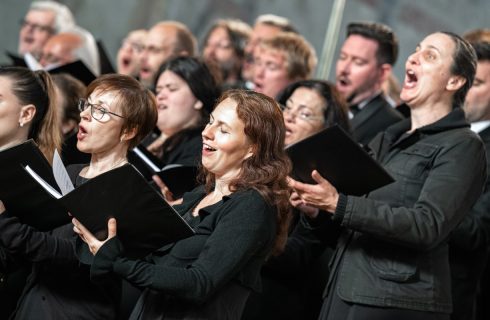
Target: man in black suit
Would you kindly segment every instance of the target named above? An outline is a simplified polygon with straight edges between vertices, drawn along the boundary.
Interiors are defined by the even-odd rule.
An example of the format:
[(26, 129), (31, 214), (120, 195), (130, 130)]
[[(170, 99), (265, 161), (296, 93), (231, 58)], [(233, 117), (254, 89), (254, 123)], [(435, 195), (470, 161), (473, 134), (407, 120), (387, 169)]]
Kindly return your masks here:
[(347, 37), (342, 46), (336, 65), (336, 86), (346, 99), (351, 109), (350, 116), (353, 133), (358, 142), (366, 144), (379, 132), (403, 118), (385, 99), (382, 94), (382, 84), (389, 76), (398, 54), (398, 41), (394, 33), (388, 26), (378, 23), (350, 23), (347, 28)]
[[(488, 252), (490, 241), (490, 112), (490, 42), (473, 43), (478, 59), (475, 80), (467, 95), (464, 108), (467, 120), (471, 123), (472, 130), (478, 133), (485, 145), (487, 156), (487, 181), (484, 191), (474, 206), (459, 225), (452, 233), (449, 242), (449, 256), (451, 271), (453, 306), (452, 320), (458, 319), (470, 320), (475, 319), (476, 298), (481, 277), (484, 271), (486, 261), (488, 257)], [(487, 315), (480, 314), (478, 319), (489, 319)], [(486, 291), (488, 296), (488, 283), (482, 283)], [(484, 305), (485, 311), (489, 307)], [(487, 274), (490, 269), (487, 265)], [(484, 303), (488, 305), (488, 299)]]

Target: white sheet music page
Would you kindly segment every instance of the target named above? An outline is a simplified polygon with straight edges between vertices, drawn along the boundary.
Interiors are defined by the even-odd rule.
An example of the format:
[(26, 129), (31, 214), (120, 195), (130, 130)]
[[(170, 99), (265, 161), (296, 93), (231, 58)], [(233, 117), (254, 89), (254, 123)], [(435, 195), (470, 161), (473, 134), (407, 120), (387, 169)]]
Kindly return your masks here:
[(74, 189), (73, 185), (66, 169), (57, 150), (55, 150), (53, 157), (53, 172), (55, 180), (57, 183), (63, 195), (67, 194), (68, 193)]

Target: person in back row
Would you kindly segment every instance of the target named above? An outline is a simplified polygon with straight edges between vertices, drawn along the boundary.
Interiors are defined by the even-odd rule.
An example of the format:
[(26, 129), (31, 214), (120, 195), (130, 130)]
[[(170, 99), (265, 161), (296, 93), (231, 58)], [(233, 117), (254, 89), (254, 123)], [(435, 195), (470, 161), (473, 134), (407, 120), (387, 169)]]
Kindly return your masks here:
[(162, 21), (150, 28), (145, 38), (144, 43), (140, 56), (140, 62), (139, 81), (146, 87), (152, 89), (158, 75), (157, 72), (162, 64), (173, 58), (181, 56), (194, 56), (197, 52), (197, 41), (195, 37), (185, 25), (176, 21)]
[(261, 41), (254, 51), (254, 74), (253, 78), (254, 86), (254, 90), (274, 98), (288, 85), (294, 82), (301, 80), (309, 79), (312, 75), (316, 66), (317, 60), (316, 53), (313, 47), (301, 35), (293, 33), (282, 33), (268, 40)]
[(244, 60), (244, 49), (251, 33), (251, 29), (249, 25), (242, 21), (237, 19), (220, 19), (213, 24), (207, 33), (204, 39), (204, 44), (202, 50), (202, 56), (207, 63), (216, 66), (219, 70), (223, 89), (238, 88), (244, 88), (245, 86), (241, 74), (242, 67)]
[(387, 102), (382, 93), (382, 85), (391, 73), (392, 67), (396, 61), (398, 53), (398, 41), (394, 33), (388, 26), (378, 23), (350, 23), (347, 28), (347, 37), (342, 46), (336, 65), (336, 87), (347, 101), (350, 109), (351, 127), (356, 140), (365, 145), (378, 133), (382, 131), (392, 124), (401, 120), (403, 116), (399, 113)]

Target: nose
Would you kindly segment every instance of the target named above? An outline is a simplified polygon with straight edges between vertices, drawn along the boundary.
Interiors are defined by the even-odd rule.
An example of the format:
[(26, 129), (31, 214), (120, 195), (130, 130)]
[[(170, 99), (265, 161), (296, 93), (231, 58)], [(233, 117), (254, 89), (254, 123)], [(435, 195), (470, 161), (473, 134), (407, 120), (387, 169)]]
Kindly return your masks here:
[(166, 100), (168, 95), (165, 89), (163, 89), (159, 91), (156, 96), (158, 102), (162, 102), (162, 101)]
[(214, 130), (211, 124), (207, 124), (203, 130), (201, 136), (202, 134), (203, 141), (208, 140), (212, 140), (214, 136)]
[(410, 64), (417, 64), (419, 60), (419, 53), (421, 53), (417, 51), (415, 52), (414, 52), (410, 55), (409, 56), (407, 59), (407, 63)]
[(84, 120), (89, 121), (91, 117), (90, 114), (90, 110), (91, 108), (89, 107), (84, 110), (80, 112), (80, 118)]
[(349, 74), (350, 72), (351, 66), (351, 62), (346, 59), (347, 60), (339, 60), (337, 65), (338, 69), (340, 72), (340, 74)]

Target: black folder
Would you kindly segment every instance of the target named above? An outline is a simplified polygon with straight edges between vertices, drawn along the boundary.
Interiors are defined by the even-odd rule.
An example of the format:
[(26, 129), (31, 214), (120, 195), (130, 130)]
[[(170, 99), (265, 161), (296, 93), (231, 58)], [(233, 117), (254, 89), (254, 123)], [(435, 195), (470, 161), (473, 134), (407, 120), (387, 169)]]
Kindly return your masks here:
[(131, 165), (127, 165), (108, 171), (89, 180), (61, 197), (57, 200), (89, 230), (101, 240), (107, 238), (107, 222), (111, 216), (117, 219), (117, 233), (126, 250), (126, 255), (131, 258), (137, 258), (142, 257), (166, 244), (171, 243), (195, 234), (193, 230), (183, 219), (175, 209), (167, 203), (159, 193), (151, 187), (141, 174)]
[(286, 150), (293, 164), (292, 177), (300, 181), (307, 183), (315, 183), (311, 176), (311, 172), (316, 169), (321, 175), (334, 185), (337, 191), (345, 194), (358, 196), (366, 194), (371, 191), (393, 182), (392, 176), (340, 127), (336, 125), (325, 129), (316, 134), (289, 146)]
[[(129, 157), (130, 161), (148, 180), (151, 179), (151, 175), (157, 174), (166, 185), (172, 193), (175, 199), (181, 198), (185, 192), (191, 191), (193, 189), (198, 185), (197, 181), (198, 169), (196, 166), (192, 166), (179, 164), (171, 164), (163, 166), (160, 160), (156, 157), (143, 146), (139, 145), (130, 152), (131, 156)], [(156, 171), (155, 168), (159, 168)]]
[(14, 66), (23, 67), (27, 67), (27, 63), (25, 62), (24, 57), (10, 52), (6, 51), (6, 55), (11, 59), (13, 67)]
[(52, 69), (46, 70), (51, 74), (64, 73), (68, 73), (88, 86), (96, 77), (88, 67), (80, 60), (76, 60), (76, 61), (56, 67)]
[(9, 213), (18, 217), (20, 221), (43, 231), (49, 230), (70, 222), (70, 218), (67, 213), (67, 210), (45, 193), (44, 189), (28, 175), (22, 167), (28, 165), (33, 169), (45, 180), (52, 185), (56, 185), (52, 171), (52, 168), (33, 140), (28, 141), (4, 150), (0, 152), (0, 197)]

